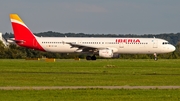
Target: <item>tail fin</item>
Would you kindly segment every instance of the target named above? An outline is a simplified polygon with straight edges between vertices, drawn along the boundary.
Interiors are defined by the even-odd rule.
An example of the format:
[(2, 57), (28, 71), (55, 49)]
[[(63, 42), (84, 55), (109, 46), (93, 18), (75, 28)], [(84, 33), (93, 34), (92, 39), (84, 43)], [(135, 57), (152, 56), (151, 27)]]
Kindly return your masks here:
[(10, 14), (10, 18), (12, 26), (14, 33), (15, 39), (14, 41), (19, 45), (25, 47), (39, 50), (44, 51), (44, 50), (40, 45), (37, 40), (36, 37), (25, 24), (17, 14)]

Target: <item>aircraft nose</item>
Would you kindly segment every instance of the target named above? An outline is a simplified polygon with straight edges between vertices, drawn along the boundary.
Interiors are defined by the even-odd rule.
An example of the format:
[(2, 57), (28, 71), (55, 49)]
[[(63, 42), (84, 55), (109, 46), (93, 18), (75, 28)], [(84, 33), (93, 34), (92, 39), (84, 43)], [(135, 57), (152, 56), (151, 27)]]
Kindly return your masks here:
[(177, 48), (173, 46), (172, 51), (175, 51), (176, 49)]
[(172, 45), (170, 49), (172, 52), (176, 50), (176, 48)]

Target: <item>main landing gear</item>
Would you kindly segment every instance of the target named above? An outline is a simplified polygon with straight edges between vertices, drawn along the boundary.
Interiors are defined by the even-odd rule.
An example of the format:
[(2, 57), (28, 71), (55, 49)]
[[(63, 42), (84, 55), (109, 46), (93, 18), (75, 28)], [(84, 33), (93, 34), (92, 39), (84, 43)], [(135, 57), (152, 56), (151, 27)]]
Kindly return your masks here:
[(157, 61), (158, 60), (157, 55), (158, 54), (154, 53), (154, 60)]
[(86, 60), (96, 60), (96, 56), (94, 55), (92, 56), (86, 56)]

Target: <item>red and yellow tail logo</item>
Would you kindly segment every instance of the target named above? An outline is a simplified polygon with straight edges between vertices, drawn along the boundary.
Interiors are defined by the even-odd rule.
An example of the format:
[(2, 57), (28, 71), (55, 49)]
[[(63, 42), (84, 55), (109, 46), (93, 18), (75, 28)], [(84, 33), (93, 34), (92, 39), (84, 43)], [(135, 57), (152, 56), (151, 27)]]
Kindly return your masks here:
[(25, 24), (17, 14), (10, 14), (10, 19), (12, 24), (13, 32), (14, 30), (15, 42), (19, 45), (25, 47), (39, 50), (44, 51), (44, 50), (40, 45), (37, 40), (35, 36)]

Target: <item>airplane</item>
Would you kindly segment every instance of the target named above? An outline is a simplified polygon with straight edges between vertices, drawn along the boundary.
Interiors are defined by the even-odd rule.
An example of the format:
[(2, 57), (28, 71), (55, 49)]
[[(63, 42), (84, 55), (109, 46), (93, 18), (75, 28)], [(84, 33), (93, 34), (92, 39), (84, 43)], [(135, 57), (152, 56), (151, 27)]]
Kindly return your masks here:
[(0, 33), (0, 41), (5, 45), (3, 46), (7, 47), (9, 43), (5, 40), (7, 39), (4, 39), (1, 32)]
[(15, 38), (12, 40), (18, 45), (24, 47), (42, 51), (47, 52), (68, 53), (74, 53), (74, 52), (78, 53), (82, 53), (91, 54), (86, 56), (86, 60), (96, 60), (96, 56), (99, 55), (100, 57), (109, 58), (115, 58), (119, 57), (119, 54), (154, 54), (154, 59), (157, 60), (157, 54), (173, 52), (175, 49), (174, 45), (169, 44), (169, 42), (163, 39), (155, 38), (119, 38), (121, 37), (113, 38), (106, 38), (100, 37), (102, 38), (86, 37), (39, 37), (34, 35), (19, 16), (18, 14), (10, 14), (10, 19)]

